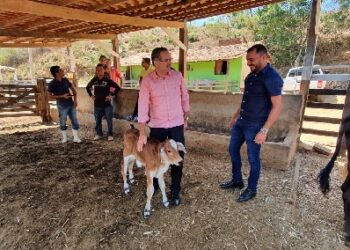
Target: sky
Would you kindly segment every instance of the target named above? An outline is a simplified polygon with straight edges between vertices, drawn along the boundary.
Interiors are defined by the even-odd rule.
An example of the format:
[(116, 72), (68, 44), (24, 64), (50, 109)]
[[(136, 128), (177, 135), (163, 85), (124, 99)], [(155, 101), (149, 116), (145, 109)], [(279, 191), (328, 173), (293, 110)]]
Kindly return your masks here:
[[(337, 9), (339, 7), (337, 2), (334, 0), (323, 0), (321, 6), (321, 11), (328, 11)], [(214, 22), (218, 19), (219, 19), (220, 15), (218, 16), (211, 17), (200, 19), (198, 19), (190, 22), (191, 25), (197, 26), (201, 26), (205, 23), (209, 23)]]

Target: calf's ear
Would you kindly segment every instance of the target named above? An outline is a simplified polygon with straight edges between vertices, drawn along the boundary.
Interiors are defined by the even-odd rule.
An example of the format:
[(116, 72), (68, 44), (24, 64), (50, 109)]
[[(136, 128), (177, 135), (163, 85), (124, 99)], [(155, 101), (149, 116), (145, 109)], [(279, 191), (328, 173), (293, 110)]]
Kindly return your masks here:
[(177, 143), (172, 139), (170, 139), (169, 142), (174, 149), (177, 150), (178, 150), (177, 145)]
[(187, 153), (185, 146), (180, 142), (177, 142), (177, 146), (179, 151), (184, 151), (182, 152)]

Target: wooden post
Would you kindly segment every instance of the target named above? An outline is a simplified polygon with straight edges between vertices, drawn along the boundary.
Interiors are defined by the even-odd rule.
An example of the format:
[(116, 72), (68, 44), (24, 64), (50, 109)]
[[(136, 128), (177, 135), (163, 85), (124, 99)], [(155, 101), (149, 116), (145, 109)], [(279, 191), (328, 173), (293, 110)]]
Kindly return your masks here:
[(34, 73), (35, 69), (34, 71), (33, 57), (32, 48), (28, 48), (29, 64), (29, 74), (30, 80), (34, 80)]
[[(118, 55), (119, 53), (119, 42), (118, 35), (116, 35), (116, 36), (112, 41), (112, 47), (113, 51), (117, 53)], [(119, 71), (120, 71), (120, 58), (119, 58), (115, 56), (113, 56), (113, 64), (115, 68)]]
[(68, 56), (69, 70), (71, 72), (75, 72), (76, 69), (75, 64), (75, 59), (72, 47), (70, 46), (68, 46), (67, 49)]
[[(350, 115), (350, 85), (348, 85), (347, 91), (344, 103), (344, 108), (342, 114), (342, 120), (346, 117)], [(347, 154), (346, 153), (346, 144), (345, 135), (343, 135), (342, 141), (340, 154), (343, 155)], [(339, 137), (338, 140), (340, 139)], [(340, 131), (340, 128), (339, 129)]]
[[(301, 82), (300, 91), (302, 95), (303, 101), (301, 117), (299, 132), (299, 136), (301, 133), (302, 127), (304, 117), (305, 109), (307, 102), (308, 95), (310, 82), (314, 60), (316, 50), (318, 30), (319, 26), (320, 18), (320, 4), (321, 0), (312, 0), (312, 8), (311, 12), (309, 25), (307, 39), (307, 44), (306, 53), (304, 59), (302, 78)], [(300, 135), (298, 139), (300, 140)]]
[[(179, 48), (179, 70), (182, 74), (185, 81), (186, 84), (187, 82), (187, 51), (186, 51), (181, 48)], [(187, 23), (185, 19), (184, 24), (184, 28), (180, 28), (179, 33), (179, 38), (182, 43), (188, 48), (188, 36)]]
[(75, 59), (72, 47), (70, 46), (68, 46), (67, 49), (68, 56), (69, 74), (67, 76), (72, 82), (75, 88), (78, 84), (77, 82), (76, 75), (75, 71), (76, 71)]
[(38, 106), (39, 110), (38, 111), (42, 119), (42, 122), (45, 123), (52, 121), (50, 114), (50, 109), (48, 92), (46, 86), (46, 84), (45, 79), (44, 79), (40, 78), (42, 79), (37, 79), (37, 83), (38, 99)]

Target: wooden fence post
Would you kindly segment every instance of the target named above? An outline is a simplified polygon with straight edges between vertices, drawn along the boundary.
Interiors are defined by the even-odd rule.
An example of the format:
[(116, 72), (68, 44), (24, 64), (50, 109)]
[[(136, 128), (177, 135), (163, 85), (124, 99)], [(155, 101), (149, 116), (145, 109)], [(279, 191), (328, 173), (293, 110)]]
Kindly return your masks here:
[[(348, 86), (344, 103), (344, 108), (342, 114), (342, 120), (346, 117), (350, 115), (350, 81)], [(346, 144), (345, 135), (343, 135), (340, 154), (343, 155), (347, 154), (346, 153)], [(339, 137), (338, 139), (340, 139)]]
[(50, 109), (48, 92), (46, 87), (46, 83), (45, 79), (37, 79), (37, 84), (38, 96), (37, 101), (38, 99), (38, 112), (40, 115), (42, 119), (42, 122), (45, 123), (52, 121), (50, 114)]

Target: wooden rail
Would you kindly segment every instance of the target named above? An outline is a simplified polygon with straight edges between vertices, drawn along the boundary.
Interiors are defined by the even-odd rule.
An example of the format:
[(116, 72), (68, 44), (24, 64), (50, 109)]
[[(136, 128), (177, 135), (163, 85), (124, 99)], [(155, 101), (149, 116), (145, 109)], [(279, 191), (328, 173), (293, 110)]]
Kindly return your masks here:
[(339, 118), (320, 117), (312, 116), (304, 116), (304, 121), (320, 122), (327, 123), (335, 124), (339, 124), (341, 123), (341, 119)]
[(338, 136), (338, 132), (334, 131), (327, 131), (314, 129), (308, 128), (302, 128), (302, 133), (311, 134), (319, 135), (324, 136), (329, 136), (336, 137)]
[(347, 91), (342, 89), (310, 89), (309, 92), (309, 94), (314, 95), (346, 95)]
[(306, 106), (310, 108), (314, 108), (329, 109), (343, 110), (344, 106), (344, 104), (336, 104), (328, 103), (312, 102), (307, 102), (307, 105)]
[[(315, 108), (335, 110), (343, 110), (343, 118), (347, 108), (345, 104), (324, 103), (308, 101), (306, 104), (306, 107), (311, 108)], [(322, 89), (313, 89), (309, 90), (309, 95), (346, 95), (346, 100), (349, 99), (350, 92), (348, 87), (348, 90), (344, 90)], [(340, 124), (342, 119), (340, 118), (335, 118), (315, 116), (310, 116), (304, 115), (304, 121), (316, 122), (334, 124)], [(302, 128), (301, 133), (309, 134), (313, 134), (322, 136), (326, 136), (337, 137), (338, 135), (338, 131), (332, 131), (322, 130), (314, 128)]]
[(12, 82), (8, 84), (0, 84), (0, 118), (11, 117), (31, 116), (35, 116), (42, 115), (42, 121), (45, 122), (50, 121), (51, 119), (49, 112), (48, 96), (46, 88), (46, 84), (44, 80), (39, 80), (37, 85), (19, 83), (15, 84)]

